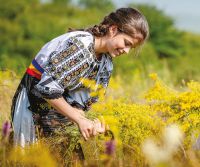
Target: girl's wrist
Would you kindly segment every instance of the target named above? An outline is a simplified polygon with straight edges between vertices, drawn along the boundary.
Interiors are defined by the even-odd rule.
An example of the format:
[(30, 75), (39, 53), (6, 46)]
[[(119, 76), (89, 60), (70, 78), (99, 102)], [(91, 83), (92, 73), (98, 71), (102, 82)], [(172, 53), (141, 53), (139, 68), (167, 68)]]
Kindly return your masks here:
[(82, 114), (77, 112), (78, 113), (76, 117), (74, 119), (75, 123), (77, 123), (79, 125), (82, 120), (83, 122), (83, 119), (86, 119)]

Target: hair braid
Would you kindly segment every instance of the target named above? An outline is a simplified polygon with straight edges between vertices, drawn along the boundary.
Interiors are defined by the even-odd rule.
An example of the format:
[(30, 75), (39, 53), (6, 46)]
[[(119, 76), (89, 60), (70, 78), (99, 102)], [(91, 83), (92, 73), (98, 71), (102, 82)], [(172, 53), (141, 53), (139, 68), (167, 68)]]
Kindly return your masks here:
[(101, 37), (106, 35), (110, 26), (111, 25), (101, 24), (98, 25), (96, 25), (85, 30), (91, 32), (94, 36)]

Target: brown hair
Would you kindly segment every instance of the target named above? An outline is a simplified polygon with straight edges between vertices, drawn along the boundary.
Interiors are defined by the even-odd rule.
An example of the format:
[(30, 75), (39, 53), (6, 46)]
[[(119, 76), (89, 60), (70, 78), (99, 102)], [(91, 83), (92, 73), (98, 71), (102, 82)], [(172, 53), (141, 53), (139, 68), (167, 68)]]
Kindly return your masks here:
[(106, 35), (108, 31), (110, 26), (115, 25), (117, 26), (119, 31), (124, 33), (133, 37), (138, 33), (141, 33), (143, 36), (144, 41), (148, 38), (149, 34), (149, 28), (148, 23), (146, 19), (137, 9), (132, 8), (128, 7), (130, 8), (120, 8), (115, 11), (116, 12), (111, 12), (109, 15), (105, 16), (102, 22), (98, 25), (85, 29), (85, 30), (90, 32), (91, 33), (95, 36), (99, 37), (104, 36)]
[[(115, 11), (116, 12), (111, 12), (109, 15), (105, 16), (103, 20), (99, 25), (95, 25), (92, 27), (91, 27), (84, 29), (75, 29), (78, 30), (82, 30), (87, 31), (94, 35), (94, 36), (101, 37), (107, 35), (108, 31), (110, 26), (114, 25), (118, 27), (118, 31), (126, 34), (133, 37), (134, 38), (140, 32), (143, 37), (143, 39), (139, 44), (134, 50), (134, 55), (137, 56), (138, 56), (141, 49), (144, 43), (148, 37), (149, 35), (149, 28), (148, 23), (144, 15), (138, 10), (134, 8), (129, 7), (127, 8), (120, 8)], [(76, 31), (73, 29), (69, 29), (69, 31)]]

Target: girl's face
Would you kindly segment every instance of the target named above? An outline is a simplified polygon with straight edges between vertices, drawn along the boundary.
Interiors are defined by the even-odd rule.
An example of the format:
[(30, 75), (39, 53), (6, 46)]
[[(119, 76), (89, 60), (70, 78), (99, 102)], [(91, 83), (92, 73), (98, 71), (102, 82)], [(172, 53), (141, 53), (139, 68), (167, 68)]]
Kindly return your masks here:
[(118, 32), (117, 27), (111, 27), (110, 30), (110, 32), (106, 41), (106, 46), (107, 50), (112, 57), (116, 57), (122, 55), (124, 53), (128, 54), (131, 49), (136, 47), (143, 39), (143, 38), (142, 34), (137, 34), (134, 38), (124, 33), (120, 32)]

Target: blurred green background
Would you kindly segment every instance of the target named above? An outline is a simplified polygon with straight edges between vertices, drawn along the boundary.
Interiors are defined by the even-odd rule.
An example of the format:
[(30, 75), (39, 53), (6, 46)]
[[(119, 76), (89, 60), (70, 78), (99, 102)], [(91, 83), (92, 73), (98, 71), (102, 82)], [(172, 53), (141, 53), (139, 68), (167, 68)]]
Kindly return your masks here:
[[(78, 0), (74, 1), (70, 0), (22, 0), (18, 1), (14, 0), (0, 0), (0, 38), (0, 69), (4, 70), (8, 69), (14, 71), (19, 77), (23, 74), (33, 58), (44, 44), (53, 38), (67, 32), (68, 28), (82, 28), (89, 27), (100, 22), (103, 18), (106, 15), (117, 8), (116, 3), (110, 0)], [(188, 32), (179, 29), (175, 26), (175, 22), (173, 18), (154, 6), (147, 4), (130, 4), (127, 6), (135, 7), (142, 11), (145, 16), (146, 16), (150, 26), (150, 37), (148, 41), (143, 47), (138, 57), (134, 57), (134, 50), (127, 55), (124, 55), (114, 60), (114, 76), (119, 75), (124, 82), (129, 82), (131, 78), (146, 80), (149, 74), (153, 72), (158, 73), (160, 78), (171, 85), (178, 86), (184, 84), (190, 80), (200, 81), (200, 35), (196, 33)]]

